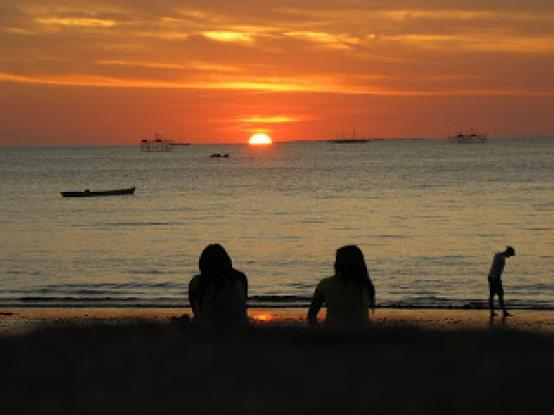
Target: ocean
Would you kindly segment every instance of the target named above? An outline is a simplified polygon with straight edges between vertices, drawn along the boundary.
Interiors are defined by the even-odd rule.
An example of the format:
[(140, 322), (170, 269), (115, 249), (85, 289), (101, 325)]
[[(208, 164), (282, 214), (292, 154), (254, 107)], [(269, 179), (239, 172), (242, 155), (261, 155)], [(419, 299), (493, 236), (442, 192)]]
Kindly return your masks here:
[[(513, 244), (518, 254), (508, 260), (503, 279), (509, 308), (554, 308), (554, 139), (499, 139), (480, 144), (456, 144), (443, 140), (378, 140), (362, 144), (341, 144), (322, 142), (277, 143), (270, 146), (228, 145), (182, 145), (167, 153), (143, 153), (138, 147), (0, 148), (0, 307), (26, 306), (77, 307), (187, 307), (187, 284), (198, 269), (198, 258), (204, 246), (220, 242), (230, 253), (235, 267), (248, 275), (251, 306), (306, 307), (319, 279), (332, 275), (335, 251), (344, 244), (358, 244), (363, 251), (376, 290), (379, 307), (485, 307), (488, 294), (487, 277), (493, 254)], [(119, 188), (137, 186), (134, 196), (62, 199), (60, 191)], [(215, 152), (232, 154), (230, 158), (209, 158)]]

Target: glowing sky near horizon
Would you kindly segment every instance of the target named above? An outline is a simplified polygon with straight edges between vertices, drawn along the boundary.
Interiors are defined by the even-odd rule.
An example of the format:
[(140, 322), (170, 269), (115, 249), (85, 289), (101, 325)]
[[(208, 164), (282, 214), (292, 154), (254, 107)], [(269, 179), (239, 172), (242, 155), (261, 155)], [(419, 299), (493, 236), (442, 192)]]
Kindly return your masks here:
[(494, 136), (554, 136), (554, 2), (547, 0), (516, 1), (356, 0), (250, 0), (231, 2), (217, 0), (185, 1), (3, 0), (0, 4), (0, 145), (130, 144), (159, 130), (172, 139), (196, 142), (247, 142), (253, 131), (266, 130), (275, 141), (317, 138), (336, 138), (355, 128), (358, 137), (442, 137), (458, 129), (472, 127), (485, 130)]

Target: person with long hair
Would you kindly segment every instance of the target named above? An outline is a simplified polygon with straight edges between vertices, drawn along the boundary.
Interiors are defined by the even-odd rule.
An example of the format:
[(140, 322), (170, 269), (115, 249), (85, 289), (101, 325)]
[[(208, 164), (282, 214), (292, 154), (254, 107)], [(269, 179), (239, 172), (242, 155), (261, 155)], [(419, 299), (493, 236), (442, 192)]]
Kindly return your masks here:
[(248, 325), (247, 308), (246, 303), (248, 295), (248, 282), (245, 274), (233, 268), (231, 258), (223, 247), (219, 244), (211, 244), (204, 249), (199, 258), (199, 266), (200, 274), (193, 277), (189, 284), (189, 300), (194, 316), (194, 323), (203, 327), (210, 327), (230, 328)]
[(375, 289), (369, 275), (363, 254), (359, 247), (352, 245), (340, 247), (336, 252), (335, 275), (321, 280), (316, 289), (308, 313), (308, 322), (313, 326), (319, 326), (317, 316), (324, 303), (327, 308), (325, 327), (363, 327), (369, 325), (369, 309), (375, 310)]

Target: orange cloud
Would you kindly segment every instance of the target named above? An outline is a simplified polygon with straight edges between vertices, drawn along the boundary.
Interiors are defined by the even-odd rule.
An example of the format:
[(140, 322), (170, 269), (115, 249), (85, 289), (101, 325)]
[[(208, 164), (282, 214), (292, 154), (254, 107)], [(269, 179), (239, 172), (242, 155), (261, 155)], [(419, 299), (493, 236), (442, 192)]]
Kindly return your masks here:
[(262, 123), (260, 124), (266, 123), (270, 124), (277, 123), (284, 123), (297, 122), (301, 120), (297, 117), (278, 115), (274, 116), (252, 116), (244, 117), (239, 119), (240, 122), (249, 123)]
[(168, 40), (184, 40), (190, 37), (190, 33), (175, 31), (163, 31), (160, 30), (156, 31), (139, 31), (133, 34), (139, 37), (147, 37), (163, 39)]
[(254, 41), (253, 37), (251, 33), (244, 32), (226, 31), (203, 31), (202, 35), (208, 39), (223, 42), (229, 42), (250, 43)]
[[(466, 34), (447, 35), (437, 34), (415, 34), (383, 36), (378, 38), (379, 41), (388, 41), (404, 43), (423, 48), (443, 49), (450, 52), (455, 51), (460, 52), (461, 50), (466, 51), (503, 52), (526, 53), (548, 53), (554, 51), (554, 36), (515, 37), (511, 36), (502, 36), (494, 34), (478, 33), (470, 33)], [(376, 36), (370, 36), (369, 39), (374, 40)]]
[(161, 69), (182, 69), (185, 67), (181, 64), (169, 63), (143, 62), (132, 61), (118, 60), (99, 60), (96, 62), (100, 65), (115, 66), (135, 66), (148, 68)]
[(111, 19), (87, 18), (62, 18), (52, 17), (50, 18), (38, 18), (37, 21), (38, 22), (45, 25), (75, 26), (88, 27), (112, 27), (116, 25), (116, 21)]
[(342, 49), (350, 49), (352, 46), (360, 44), (360, 39), (356, 37), (342, 34), (334, 34), (322, 32), (304, 31), (292, 31), (284, 33), (285, 36), (301, 39), (318, 43), (331, 48)]
[(25, 29), (16, 27), (8, 27), (3, 30), (7, 33), (22, 35), (34, 35), (35, 33), (30, 30)]
[(312, 79), (285, 79), (261, 78), (250, 81), (232, 80), (225, 80), (169, 81), (164, 81), (145, 79), (126, 79), (94, 75), (73, 74), (54, 76), (50, 75), (34, 76), (27, 76), (0, 72), (0, 81), (34, 84), (93, 87), (132, 88), (185, 89), (229, 90), (280, 92), (313, 92), (364, 95), (417, 96), (468, 95), (509, 95), (550, 96), (554, 95), (554, 89), (537, 90), (489, 88), (460, 88), (454, 87), (437, 91), (411, 88), (403, 90), (399, 89), (364, 86), (351, 86), (336, 83), (316, 81)]
[(67, 86), (102, 87), (130, 88), (191, 89), (249, 90), (258, 91), (289, 92), (296, 91), (329, 92), (325, 89), (321, 89), (322, 85), (316, 82), (290, 82), (294, 80), (263, 78), (248, 80), (225, 80), (167, 81), (140, 79), (124, 79), (104, 76), (80, 74), (28, 76), (0, 72), (0, 81), (5, 81), (32, 84), (41, 84)]

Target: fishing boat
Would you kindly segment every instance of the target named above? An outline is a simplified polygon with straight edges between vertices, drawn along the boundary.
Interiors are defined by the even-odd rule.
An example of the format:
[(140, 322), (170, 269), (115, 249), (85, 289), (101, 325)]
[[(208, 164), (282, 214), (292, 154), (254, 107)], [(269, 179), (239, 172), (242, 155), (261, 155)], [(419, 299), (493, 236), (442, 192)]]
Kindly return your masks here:
[(327, 141), (339, 144), (353, 144), (366, 143), (371, 141), (371, 139), (363, 138), (357, 138), (355, 129), (353, 129), (352, 138), (346, 138), (343, 131), (342, 138), (333, 139)]
[(91, 191), (90, 189), (86, 189), (83, 191), (69, 191), (61, 192), (62, 197), (90, 197), (109, 196), (132, 195), (135, 191), (135, 187), (131, 187), (129, 188), (117, 189), (109, 190)]
[(455, 143), (484, 143), (487, 139), (487, 134), (474, 131), (470, 130), (469, 132), (460, 132), (450, 137)]
[(358, 139), (338, 139), (330, 140), (330, 142), (340, 144), (353, 144), (366, 143), (371, 141), (371, 139), (360, 138)]
[(156, 132), (153, 138), (149, 139), (145, 138), (140, 141), (140, 145), (141, 151), (146, 152), (168, 152), (172, 151), (172, 147), (173, 143), (169, 140), (163, 138), (163, 136)]

